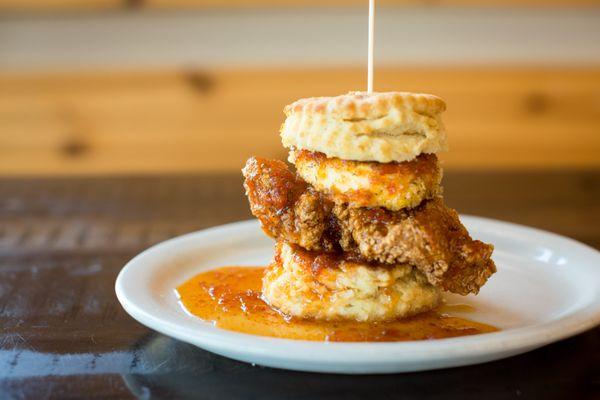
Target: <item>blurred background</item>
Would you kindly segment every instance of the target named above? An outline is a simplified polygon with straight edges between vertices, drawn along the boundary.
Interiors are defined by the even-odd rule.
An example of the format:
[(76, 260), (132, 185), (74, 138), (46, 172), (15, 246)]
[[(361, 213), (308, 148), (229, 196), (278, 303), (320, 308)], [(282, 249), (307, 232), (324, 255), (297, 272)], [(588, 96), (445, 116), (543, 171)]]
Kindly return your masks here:
[[(0, 176), (167, 173), (239, 170), (250, 154), (285, 158), (278, 135), (285, 105), (300, 97), (334, 95), (366, 88), (367, 1), (221, 0), (0, 0)], [(600, 169), (600, 2), (589, 0), (438, 0), (377, 1), (375, 90), (425, 91), (443, 97), (449, 105), (445, 117), (452, 151), (442, 156), (446, 169)]]

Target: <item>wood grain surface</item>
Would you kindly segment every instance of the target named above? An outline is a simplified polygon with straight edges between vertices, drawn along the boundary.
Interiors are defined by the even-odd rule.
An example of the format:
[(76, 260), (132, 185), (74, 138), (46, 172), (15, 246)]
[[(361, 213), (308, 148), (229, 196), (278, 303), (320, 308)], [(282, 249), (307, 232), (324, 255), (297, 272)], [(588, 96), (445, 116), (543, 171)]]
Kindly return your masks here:
[[(364, 69), (325, 69), (195, 70), (163, 72), (118, 72), (63, 74), (0, 74), (0, 175), (26, 175), (189, 172), (194, 171), (238, 171), (248, 156), (256, 154), (283, 158), (285, 154), (277, 133), (283, 120), (282, 107), (298, 98), (319, 95), (332, 95), (363, 89)], [(579, 168), (600, 168), (600, 68), (379, 68), (375, 77), (377, 90), (402, 90), (434, 93), (446, 99), (448, 109), (444, 116), (452, 151), (441, 156), (447, 169), (506, 169), (574, 167)]]
[[(0, 179), (0, 399), (131, 398), (282, 399), (442, 398), (447, 399), (564, 398), (591, 399), (600, 397), (600, 328), (511, 359), (470, 367), (388, 376), (341, 376), (291, 372), (253, 366), (217, 356), (149, 330), (131, 319), (119, 306), (113, 290), (115, 277), (126, 261), (151, 244), (182, 233), (250, 217), (239, 174), (190, 175), (106, 178)], [(600, 249), (600, 175), (599, 171), (494, 172), (449, 172), (445, 178), (446, 201), (461, 212), (507, 220), (558, 232)]]
[[(136, 8), (182, 9), (199, 8), (225, 8), (276, 7), (327, 6), (365, 6), (366, 0), (266, 0), (0, 0), (0, 11), (55, 11), (76, 10), (80, 11), (101, 10), (118, 10)], [(391, 6), (448, 6), (511, 7), (534, 6), (546, 7), (567, 6), (598, 6), (598, 0), (510, 0), (506, 1), (494, 0), (438, 0), (434, 1), (428, 0), (378, 0), (378, 5)]]

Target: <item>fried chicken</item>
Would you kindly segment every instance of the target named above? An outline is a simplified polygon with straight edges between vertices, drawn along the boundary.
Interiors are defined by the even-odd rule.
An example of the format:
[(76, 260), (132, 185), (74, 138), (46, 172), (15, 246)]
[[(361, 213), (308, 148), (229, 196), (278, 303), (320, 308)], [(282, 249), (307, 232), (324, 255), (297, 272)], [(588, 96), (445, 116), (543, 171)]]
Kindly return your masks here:
[(274, 238), (283, 238), (308, 250), (318, 250), (333, 251), (337, 248), (331, 234), (327, 233), (333, 203), (324, 201), (319, 193), (314, 190), (300, 178), (289, 170), (286, 164), (279, 160), (272, 160), (251, 157), (247, 162), (243, 172), (245, 179), (244, 185), (250, 204), (251, 211), (261, 222), (262, 227), (265, 233)]
[(271, 237), (293, 243), (310, 250), (333, 252), (343, 251), (369, 262), (393, 264), (405, 263), (413, 265), (425, 274), (429, 282), (445, 290), (460, 294), (476, 293), (496, 269), (491, 257), (493, 246), (471, 239), (454, 210), (447, 208), (439, 197), (424, 201), (416, 208), (391, 211), (381, 208), (353, 208), (343, 204), (336, 204), (314, 189), (295, 174), (282, 161), (251, 157), (243, 170), (245, 180), (244, 184), (252, 212), (261, 222), (264, 231)]

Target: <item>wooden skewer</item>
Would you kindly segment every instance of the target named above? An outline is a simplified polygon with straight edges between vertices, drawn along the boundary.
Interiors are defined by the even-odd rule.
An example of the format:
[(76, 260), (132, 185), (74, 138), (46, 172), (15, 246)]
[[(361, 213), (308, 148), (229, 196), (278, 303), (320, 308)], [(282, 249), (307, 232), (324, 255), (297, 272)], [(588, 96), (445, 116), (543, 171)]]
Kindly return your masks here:
[(374, 75), (373, 66), (374, 39), (374, 27), (375, 5), (375, 0), (369, 0), (369, 9), (368, 32), (368, 78), (367, 91), (370, 95), (373, 91), (373, 73)]

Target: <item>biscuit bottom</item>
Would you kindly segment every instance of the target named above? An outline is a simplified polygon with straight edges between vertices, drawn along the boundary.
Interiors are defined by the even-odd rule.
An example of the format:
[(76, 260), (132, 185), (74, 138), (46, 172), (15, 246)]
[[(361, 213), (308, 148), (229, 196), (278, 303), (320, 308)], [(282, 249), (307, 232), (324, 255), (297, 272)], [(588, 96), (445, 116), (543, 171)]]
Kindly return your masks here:
[(410, 316), (433, 309), (438, 305), (441, 298), (439, 289), (428, 283), (424, 275), (410, 265), (401, 265), (387, 266), (360, 262), (338, 255), (308, 251), (298, 246), (279, 241), (276, 246), (274, 261), (265, 272), (262, 283), (263, 298), (272, 306), (289, 316), (325, 320), (350, 320), (370, 322), (396, 319)]

